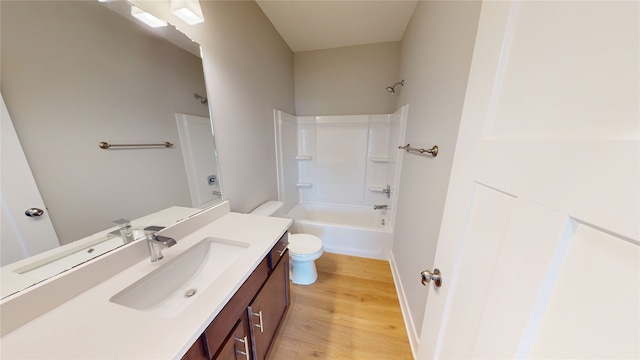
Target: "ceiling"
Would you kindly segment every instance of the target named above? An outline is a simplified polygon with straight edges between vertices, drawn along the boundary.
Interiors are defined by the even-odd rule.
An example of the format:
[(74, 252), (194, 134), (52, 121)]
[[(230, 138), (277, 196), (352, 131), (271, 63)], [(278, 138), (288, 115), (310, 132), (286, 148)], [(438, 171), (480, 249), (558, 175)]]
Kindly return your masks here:
[(131, 4), (127, 1), (108, 1), (100, 2), (102, 5), (128, 19), (132, 22), (139, 25), (143, 31), (154, 34), (163, 38), (198, 57), (201, 57), (200, 45), (189, 38), (183, 33), (179, 31), (172, 25), (162, 27), (152, 28), (144, 24), (131, 15)]
[(418, 0), (358, 0), (354, 1), (342, 0), (255, 0), (259, 6), (289, 46), (293, 52), (299, 52), (401, 40)]

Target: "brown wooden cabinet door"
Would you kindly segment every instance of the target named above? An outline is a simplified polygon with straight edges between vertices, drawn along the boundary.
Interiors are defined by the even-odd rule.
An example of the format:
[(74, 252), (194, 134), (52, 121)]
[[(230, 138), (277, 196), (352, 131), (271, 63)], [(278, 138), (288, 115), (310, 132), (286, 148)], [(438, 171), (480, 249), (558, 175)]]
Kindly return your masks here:
[(202, 337), (199, 337), (196, 341), (182, 358), (182, 360), (208, 360), (208, 357)]
[(219, 360), (250, 360), (251, 354), (251, 349), (247, 322), (246, 321), (246, 316), (242, 316), (240, 320), (236, 323), (230, 335), (223, 344), (218, 354), (212, 359)]
[[(266, 256), (263, 260), (226, 305), (207, 328), (204, 335), (209, 353), (214, 357), (221, 349), (238, 320), (242, 320), (246, 330), (245, 334), (250, 334), (248, 326), (249, 322), (247, 318), (247, 307), (255, 297), (264, 284), (269, 275), (270, 269)], [(240, 355), (237, 359), (244, 360)]]
[(264, 360), (271, 349), (272, 344), (282, 322), (284, 316), (289, 305), (289, 255), (287, 250), (271, 275), (252, 303), (248, 306), (248, 315), (251, 326), (251, 330), (253, 342), (253, 352), (255, 360)]

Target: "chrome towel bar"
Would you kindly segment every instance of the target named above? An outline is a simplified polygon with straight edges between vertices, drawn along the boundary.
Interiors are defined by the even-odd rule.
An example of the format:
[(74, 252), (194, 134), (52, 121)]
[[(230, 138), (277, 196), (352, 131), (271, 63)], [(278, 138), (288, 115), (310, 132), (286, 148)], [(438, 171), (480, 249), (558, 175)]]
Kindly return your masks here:
[(407, 146), (400, 146), (397, 148), (405, 150), (408, 152), (412, 151), (420, 153), (420, 154), (427, 153), (433, 156), (434, 157), (436, 157), (438, 153), (438, 147), (439, 146), (435, 145), (430, 149), (415, 148), (411, 148), (410, 144), (405, 145)]
[(102, 149), (108, 149), (111, 147), (167, 147), (165, 148), (173, 147), (173, 144), (169, 142), (165, 142), (161, 144), (110, 144), (106, 142), (100, 142), (98, 146)]

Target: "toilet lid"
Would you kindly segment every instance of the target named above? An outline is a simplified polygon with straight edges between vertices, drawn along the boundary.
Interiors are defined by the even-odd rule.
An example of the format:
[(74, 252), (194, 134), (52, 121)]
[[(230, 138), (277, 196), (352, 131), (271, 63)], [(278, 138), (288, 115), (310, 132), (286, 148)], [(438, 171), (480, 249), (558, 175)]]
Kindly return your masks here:
[(314, 253), (322, 249), (323, 245), (321, 240), (316, 236), (308, 234), (294, 234), (289, 236), (289, 249), (292, 253), (301, 255)]

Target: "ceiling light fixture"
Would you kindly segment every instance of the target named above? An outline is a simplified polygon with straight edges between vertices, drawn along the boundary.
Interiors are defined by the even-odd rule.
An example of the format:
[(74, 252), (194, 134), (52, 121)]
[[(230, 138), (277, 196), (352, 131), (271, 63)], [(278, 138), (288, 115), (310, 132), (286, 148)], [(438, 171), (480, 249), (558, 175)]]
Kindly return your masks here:
[(192, 25), (204, 22), (202, 11), (198, 0), (171, 0), (171, 9), (172, 13), (183, 21), (190, 25)]
[(151, 27), (161, 27), (169, 25), (167, 22), (157, 18), (149, 13), (144, 11), (137, 7), (132, 5), (131, 10), (131, 15), (135, 17), (147, 25)]

